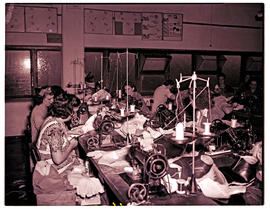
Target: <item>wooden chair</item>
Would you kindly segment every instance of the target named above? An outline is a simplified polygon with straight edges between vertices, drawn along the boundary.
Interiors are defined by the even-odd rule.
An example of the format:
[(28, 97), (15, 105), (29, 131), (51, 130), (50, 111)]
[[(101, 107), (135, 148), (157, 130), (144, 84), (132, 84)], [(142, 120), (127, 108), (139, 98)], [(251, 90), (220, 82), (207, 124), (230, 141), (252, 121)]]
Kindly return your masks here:
[(31, 148), (30, 152), (31, 150), (31, 157), (34, 164), (35, 166), (37, 162), (41, 160), (40, 154), (35, 144), (31, 144), (30, 150)]

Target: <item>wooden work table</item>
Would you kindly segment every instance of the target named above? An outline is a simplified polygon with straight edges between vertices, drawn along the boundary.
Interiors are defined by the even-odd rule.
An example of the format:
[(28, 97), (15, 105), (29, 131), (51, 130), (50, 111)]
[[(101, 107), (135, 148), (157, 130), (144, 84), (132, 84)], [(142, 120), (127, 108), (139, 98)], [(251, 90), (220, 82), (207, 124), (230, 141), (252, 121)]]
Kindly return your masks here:
[[(127, 205), (130, 201), (128, 197), (128, 191), (131, 183), (125, 180), (122, 175), (125, 172), (121, 172), (117, 169), (103, 164), (99, 164), (97, 159), (90, 157), (85, 157), (89, 162), (94, 174), (98, 176), (103, 184), (104, 184), (105, 188), (109, 194), (111, 204), (121, 205)], [(206, 197), (199, 191), (194, 194), (186, 195), (181, 195), (174, 193), (170, 195), (162, 196), (153, 196), (149, 197), (149, 201), (145, 205), (218, 205), (218, 202), (210, 198)], [(186, 147), (176, 146), (170, 143), (166, 138), (167, 137), (163, 137), (158, 140), (154, 143), (159, 143), (164, 145), (166, 149), (168, 159), (174, 158), (182, 154)], [(227, 155), (226, 158), (228, 160), (221, 159), (221, 157), (215, 156), (213, 158), (218, 167), (231, 165), (233, 161)], [(190, 175), (190, 163), (192, 159), (191, 157), (185, 158), (175, 161), (184, 168), (188, 167), (189, 171), (184, 172), (184, 176)], [(79, 139), (79, 143), (82, 149), (86, 153), (90, 152), (89, 151), (86, 144), (84, 140)], [(111, 150), (116, 150), (116, 148), (111, 148)]]

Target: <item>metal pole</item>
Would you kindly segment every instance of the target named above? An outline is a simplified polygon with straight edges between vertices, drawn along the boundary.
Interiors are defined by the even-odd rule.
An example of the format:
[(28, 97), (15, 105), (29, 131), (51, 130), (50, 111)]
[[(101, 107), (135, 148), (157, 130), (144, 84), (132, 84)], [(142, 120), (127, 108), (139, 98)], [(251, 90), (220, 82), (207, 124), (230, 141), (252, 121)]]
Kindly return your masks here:
[(101, 89), (103, 89), (103, 55), (101, 55), (101, 82), (100, 80)]

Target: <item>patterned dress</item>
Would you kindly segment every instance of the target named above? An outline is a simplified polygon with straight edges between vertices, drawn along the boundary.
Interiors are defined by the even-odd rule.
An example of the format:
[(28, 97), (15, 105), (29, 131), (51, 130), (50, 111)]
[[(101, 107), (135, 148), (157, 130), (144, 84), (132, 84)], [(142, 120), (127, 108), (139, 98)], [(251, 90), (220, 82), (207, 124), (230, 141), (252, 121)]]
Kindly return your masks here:
[[(59, 151), (57, 150), (65, 151), (68, 147), (70, 143), (68, 139), (67, 133), (68, 129), (67, 127), (61, 119), (56, 118), (52, 117), (48, 117), (44, 122), (41, 128), (41, 131), (39, 137), (37, 141), (37, 147), (40, 153), (41, 160), (51, 162), (52, 158), (51, 151), (54, 152)], [(63, 172), (63, 168), (74, 163), (76, 164), (77, 159), (74, 149), (70, 154), (65, 161), (58, 165), (54, 164), (52, 164), (59, 172), (59, 173)]]
[(33, 184), (34, 192), (37, 198), (37, 205), (76, 205), (76, 192), (73, 188), (68, 181), (67, 177), (73, 167), (80, 164), (79, 158), (76, 155), (74, 149), (68, 156), (61, 164), (57, 165), (53, 162), (51, 152), (57, 151), (59, 150), (63, 151), (67, 149), (70, 143), (67, 134), (68, 129), (62, 120), (57, 118), (52, 117), (48, 117), (44, 122), (41, 128), (40, 134), (36, 145), (38, 150), (40, 154), (41, 160), (37, 162), (33, 175)]

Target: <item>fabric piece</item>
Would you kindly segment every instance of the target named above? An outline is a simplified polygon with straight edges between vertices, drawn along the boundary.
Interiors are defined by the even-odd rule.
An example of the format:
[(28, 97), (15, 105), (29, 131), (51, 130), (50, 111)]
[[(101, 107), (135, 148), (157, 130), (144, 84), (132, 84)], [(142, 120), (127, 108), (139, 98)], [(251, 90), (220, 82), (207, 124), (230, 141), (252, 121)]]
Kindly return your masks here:
[(213, 99), (214, 103), (214, 105), (211, 109), (211, 113), (212, 121), (216, 119), (220, 119), (220, 120), (224, 117), (226, 112), (228, 112), (229, 109), (233, 110), (232, 106), (231, 105), (227, 103), (226, 97), (222, 96), (218, 96)]
[(101, 203), (101, 199), (99, 194), (96, 195), (89, 198), (86, 198), (82, 199), (81, 203), (80, 204), (81, 206), (94, 205), (100, 205)]
[(90, 197), (99, 193), (103, 193), (104, 191), (104, 189), (98, 178), (91, 177), (76, 173), (72, 173), (68, 175), (68, 180), (73, 187), (76, 188), (76, 193), (82, 197), (84, 198), (86, 197)]
[(128, 134), (135, 135), (136, 135), (136, 131), (139, 130), (144, 130), (144, 128), (143, 126), (147, 119), (146, 117), (140, 114), (136, 113), (134, 117), (135, 118), (130, 119), (130, 120), (123, 123), (123, 125), (122, 125), (120, 130), (125, 134), (130, 133)]
[(42, 176), (48, 176), (50, 171), (51, 164), (46, 161), (38, 161), (35, 168)]
[(225, 177), (222, 173), (216, 166), (217, 165), (213, 164), (210, 170), (207, 174), (200, 178), (197, 178), (196, 181), (205, 196), (212, 198), (223, 199), (228, 199), (232, 195), (246, 192), (246, 186), (230, 185), (228, 183)]

